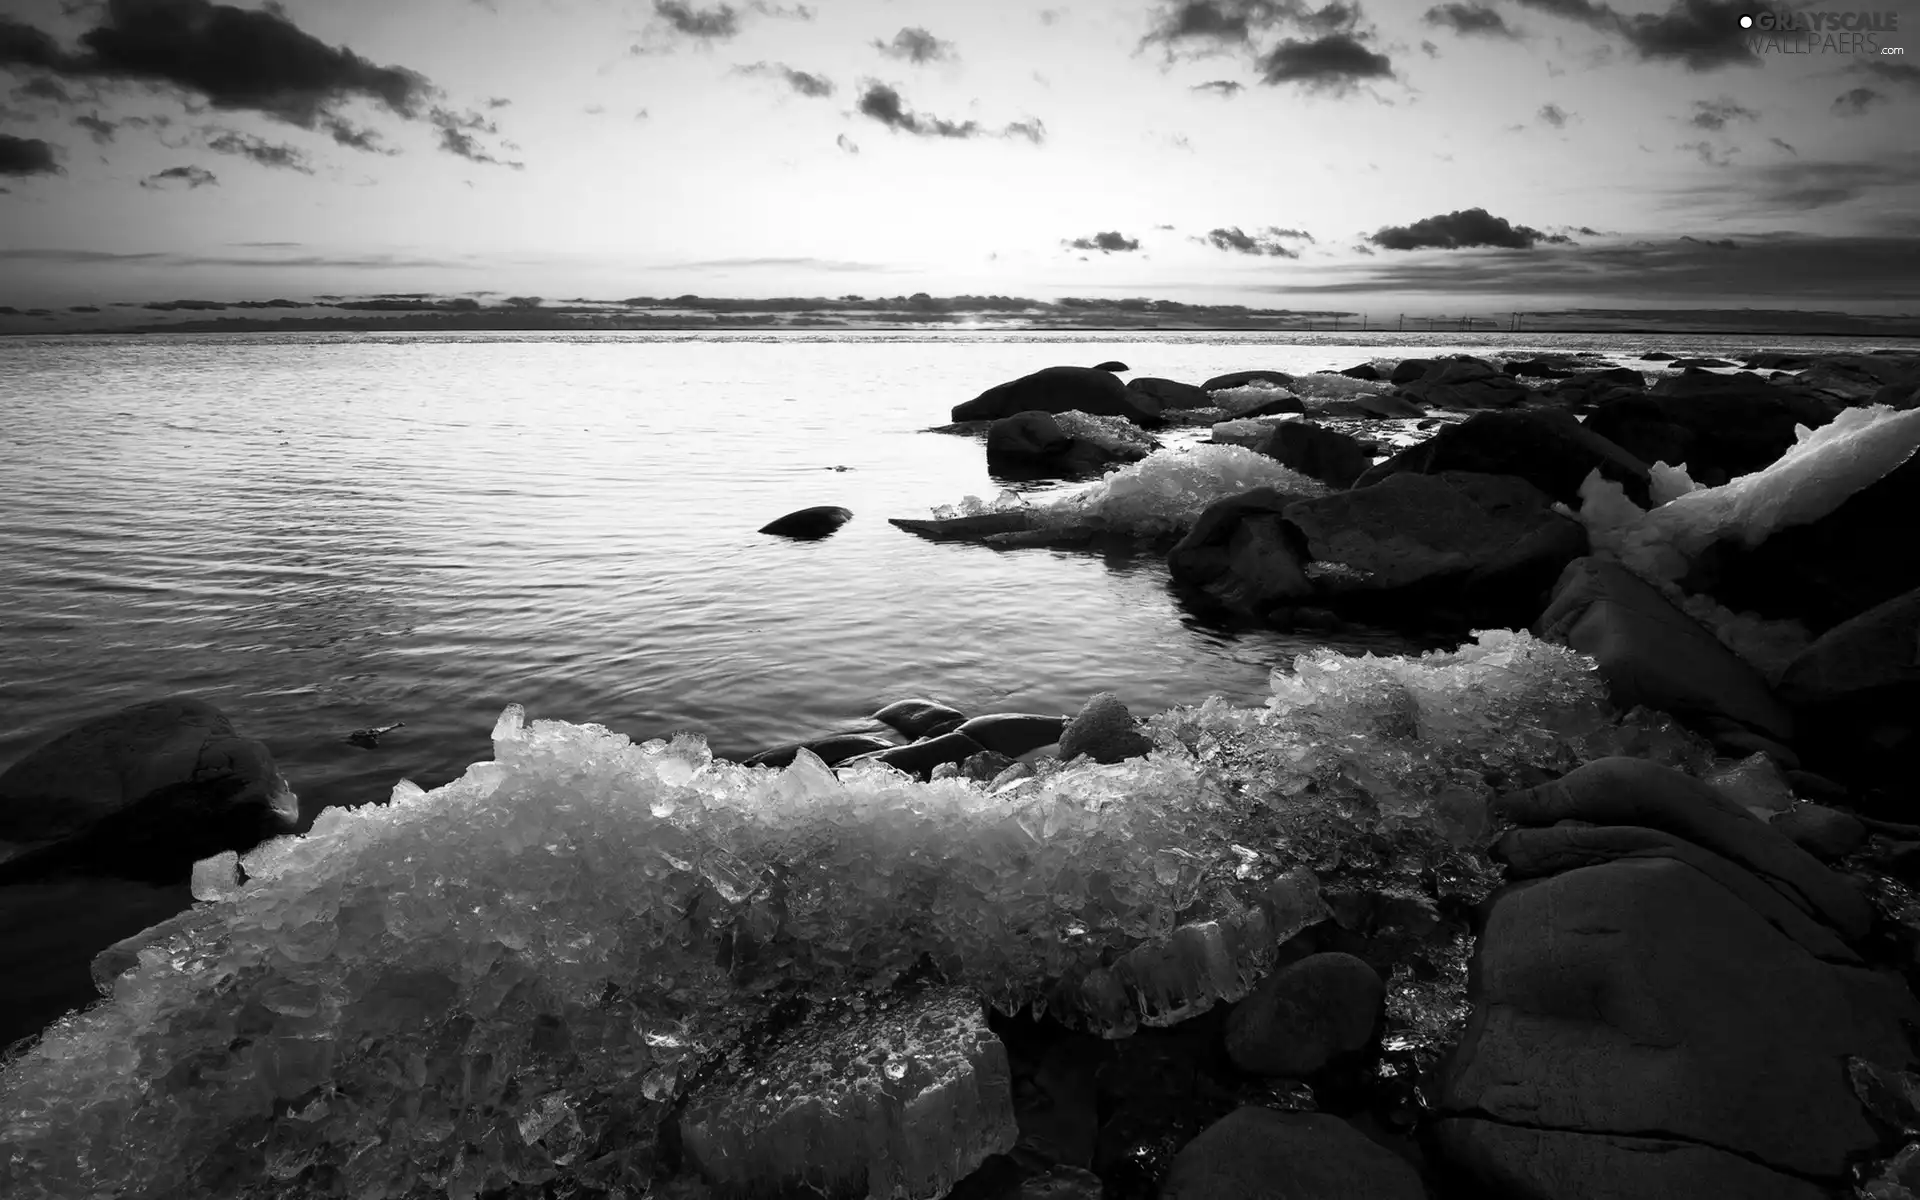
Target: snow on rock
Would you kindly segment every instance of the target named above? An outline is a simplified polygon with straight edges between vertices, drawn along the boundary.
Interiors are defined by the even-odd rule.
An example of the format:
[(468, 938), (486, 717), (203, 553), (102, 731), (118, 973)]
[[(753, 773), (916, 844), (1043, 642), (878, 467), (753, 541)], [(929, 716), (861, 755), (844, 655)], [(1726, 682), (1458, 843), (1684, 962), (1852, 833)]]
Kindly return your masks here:
[[(1522, 634), (1488, 633), (1457, 652), (1407, 660), (1305, 655), (1262, 710), (1215, 702), (1151, 718), (1152, 753), (1111, 765), (1049, 763), (991, 789), (961, 778), (921, 784), (881, 764), (834, 772), (804, 750), (781, 771), (718, 761), (690, 734), (638, 745), (599, 726), (525, 720), (511, 705), (494, 730), (494, 759), (429, 792), (403, 782), (387, 804), (323, 811), (308, 834), (275, 840), (243, 857), (244, 883), (224, 863), (197, 873), (213, 899), (138, 956), (100, 1005), (62, 1019), (0, 1069), (0, 1193), (14, 1200), (93, 1195), (255, 1195), (263, 1185), (290, 1194), (459, 1197), (560, 1179), (641, 1195), (653, 1170), (653, 1132), (704, 1070), (747, 1042), (777, 1002), (824, 1005), (891, 996), (902, 977), (929, 964), (945, 984), (1009, 1012), (1030, 1006), (1109, 1037), (1182, 1019), (1246, 994), (1284, 940), (1325, 915), (1316, 873), (1367, 869), (1478, 899), (1499, 880), (1479, 849), (1490, 790), (1483, 769), (1562, 768), (1614, 749), (1603, 689), (1589, 660)], [(1431, 981), (1390, 984), (1389, 1016), (1437, 1041), (1464, 1017), (1464, 948)], [(946, 1040), (901, 1065), (948, 1079), (989, 1070), (992, 1055), (955, 1009)], [(955, 1164), (1002, 1136), (988, 1115), (924, 1138), (927, 1162)], [(928, 1083), (929, 1105), (970, 1105), (962, 1091)]]
[(1041, 515), (1042, 522), (1058, 526), (1081, 525), (1142, 536), (1155, 536), (1185, 531), (1210, 503), (1255, 487), (1270, 486), (1304, 497), (1326, 495), (1328, 487), (1244, 446), (1198, 445), (1184, 448), (1159, 451), (1140, 462), (1110, 474), (1079, 491), (1047, 503)]
[(1287, 387), (1272, 383), (1256, 381), (1245, 385), (1215, 390), (1208, 393), (1214, 405), (1232, 417), (1247, 412), (1271, 401), (1297, 397), (1296, 391)]

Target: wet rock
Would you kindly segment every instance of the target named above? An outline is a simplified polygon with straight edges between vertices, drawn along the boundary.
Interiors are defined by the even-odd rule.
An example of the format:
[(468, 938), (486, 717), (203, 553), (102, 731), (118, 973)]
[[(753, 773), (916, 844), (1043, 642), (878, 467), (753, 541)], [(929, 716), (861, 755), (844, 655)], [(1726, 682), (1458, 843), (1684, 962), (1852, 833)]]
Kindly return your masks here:
[(1304, 568), (1308, 557), (1304, 538), (1283, 520), (1284, 509), (1301, 498), (1272, 488), (1256, 488), (1208, 505), (1189, 532), (1168, 553), (1169, 572), (1176, 583), (1203, 591), (1215, 601), (1237, 612), (1260, 616), (1279, 604), (1311, 595), (1313, 588)]
[(1382, 377), (1378, 369), (1372, 363), (1363, 363), (1341, 370), (1336, 373), (1344, 376), (1365, 381), (1379, 381)]
[(1373, 465), (1373, 456), (1368, 446), (1352, 436), (1310, 421), (1286, 421), (1275, 425), (1270, 435), (1258, 448), (1264, 453), (1300, 473), (1342, 489), (1350, 487)]
[(1689, 357), (1669, 360), (1672, 368), (1683, 369), (1732, 368), (1736, 364), (1721, 359), (1708, 357)]
[(1808, 761), (1867, 784), (1895, 784), (1909, 777), (1920, 757), (1920, 592), (1919, 588), (1885, 602), (1825, 632), (1791, 662), (1780, 679), (1780, 695), (1793, 712)]
[(1204, 388), (1182, 382), (1158, 377), (1137, 377), (1127, 382), (1128, 387), (1147, 396), (1163, 410), (1179, 410), (1209, 407), (1214, 403), (1210, 395)]
[(1776, 370), (1795, 371), (1807, 369), (1815, 364), (1816, 358), (1800, 354), (1770, 351), (1763, 351), (1747, 357), (1743, 365), (1747, 370)]
[(1818, 804), (1803, 803), (1796, 806), (1772, 820), (1772, 827), (1815, 856), (1828, 861), (1838, 861), (1864, 844), (1868, 835), (1865, 826), (1850, 814)]
[(298, 824), (298, 803), (262, 742), (236, 736), (229, 720), (213, 706), (187, 695), (133, 705), (87, 721), (31, 751), (0, 776), (0, 876), (15, 880), (53, 869), (78, 870), (162, 883), (184, 880), (194, 862), (224, 850), (244, 850)]
[(1876, 390), (1869, 400), (1869, 404), (1886, 406), (1905, 411), (1920, 407), (1920, 385), (1900, 384), (1887, 384)]
[(1640, 356), (1641, 361), (1658, 361), (1671, 362), (1675, 357), (1674, 355), (1660, 351), (1651, 351)]
[(1424, 377), (1428, 370), (1434, 365), (1433, 360), (1414, 358), (1404, 360), (1397, 364), (1388, 376), (1389, 382), (1398, 385), (1411, 383)]
[(949, 762), (938, 765), (931, 770), (929, 777), (934, 780), (946, 778), (964, 778), (983, 783), (992, 782), (1016, 763), (1016, 759), (990, 750), (978, 753), (958, 762)]
[(969, 516), (926, 519), (888, 518), (890, 524), (934, 541), (984, 541), (991, 537), (1034, 531), (1035, 522), (1031, 512), (1022, 508)]
[(1410, 419), (1425, 416), (1426, 408), (1404, 393), (1386, 394), (1364, 394), (1351, 397), (1344, 402), (1363, 415), (1386, 419)]
[(1559, 378), (1548, 388), (1541, 391), (1539, 398), (1577, 408), (1598, 404), (1618, 392), (1630, 395), (1643, 392), (1647, 385), (1641, 372), (1628, 368), (1609, 368), (1604, 370), (1582, 371)]
[(1059, 741), (1066, 723), (1066, 717), (1015, 713), (992, 713), (973, 717), (954, 731), (975, 740), (981, 747), (1015, 758)]
[(1251, 1106), (1234, 1110), (1188, 1144), (1174, 1160), (1160, 1194), (1161, 1200), (1283, 1200), (1423, 1200), (1426, 1193), (1415, 1169), (1335, 1116), (1318, 1113), (1285, 1113)]
[(1537, 358), (1508, 361), (1501, 367), (1504, 373), (1522, 378), (1556, 379), (1571, 374), (1581, 369), (1576, 360)]
[(1052, 413), (1079, 411), (1095, 415), (1124, 417), (1138, 424), (1157, 423), (1160, 409), (1147, 395), (1130, 389), (1111, 372), (1084, 367), (1058, 366), (1043, 369), (986, 390), (977, 397), (954, 407), (950, 419), (955, 422), (992, 420), (1034, 410)]
[(1641, 704), (1668, 713), (1742, 757), (1758, 749), (1777, 750), (1785, 760), (1793, 731), (1792, 716), (1754, 669), (1727, 649), (1713, 634), (1649, 584), (1616, 562), (1590, 557), (1570, 562), (1555, 587), (1549, 604), (1535, 624), (1534, 633), (1595, 657), (1615, 704), (1624, 711)]
[(966, 719), (965, 714), (954, 708), (925, 698), (910, 698), (892, 702), (871, 715), (872, 719), (888, 726), (906, 737), (915, 739), (942, 734), (956, 727)]
[(833, 734), (827, 737), (789, 743), (762, 751), (744, 760), (742, 765), (783, 768), (791, 764), (800, 750), (805, 749), (819, 757), (826, 766), (834, 766), (857, 756), (881, 752), (893, 748), (895, 744), (875, 734)]
[(1397, 454), (1361, 473), (1355, 486), (1367, 487), (1395, 474), (1407, 472), (1430, 474), (1453, 470), (1512, 476), (1527, 480), (1550, 497), (1577, 507), (1580, 485), (1592, 470), (1599, 469), (1603, 477), (1621, 483), (1635, 503), (1648, 507), (1649, 466), (1618, 446), (1588, 429), (1568, 413), (1551, 410), (1478, 413), (1463, 422), (1443, 428), (1430, 439)]
[(1750, 375), (1724, 376), (1698, 371), (1659, 380), (1647, 395), (1612, 391), (1586, 420), (1586, 428), (1614, 442), (1644, 462), (1686, 463), (1694, 479), (1712, 487), (1731, 477), (1760, 470), (1778, 459), (1795, 441), (1795, 425), (1817, 428), (1831, 420), (1837, 408), (1830, 400)]
[(1297, 396), (1283, 394), (1257, 403), (1235, 412), (1236, 419), (1247, 419), (1268, 416), (1305, 413), (1305, 403)]
[(1295, 377), (1283, 371), (1256, 369), (1232, 372), (1210, 378), (1201, 385), (1202, 389), (1209, 392), (1240, 387), (1253, 383), (1267, 383), (1284, 387), (1293, 384)]
[(959, 729), (931, 738), (877, 752), (863, 754), (845, 759), (840, 765), (851, 768), (872, 762), (882, 763), (925, 780), (933, 769), (941, 764), (961, 762), (981, 752), (985, 748), (965, 734), (964, 725)]
[(1463, 357), (1438, 363), (1418, 379), (1403, 386), (1406, 396), (1423, 404), (1452, 409), (1475, 409), (1508, 407), (1528, 399), (1533, 394), (1526, 386), (1481, 360)]
[(1365, 961), (1347, 953), (1322, 953), (1309, 956), (1270, 975), (1234, 1008), (1228, 1019), (1225, 1045), (1234, 1063), (1243, 1070), (1262, 1075), (1298, 1077), (1311, 1076), (1337, 1057), (1364, 1049), (1372, 1039), (1382, 1013), (1385, 991), (1381, 978)]
[(1111, 692), (1102, 692), (1089, 699), (1077, 715), (1067, 723), (1058, 738), (1061, 760), (1071, 760), (1083, 754), (1104, 765), (1146, 755), (1152, 748), (1152, 742), (1139, 730), (1124, 704)]
[(987, 431), (986, 447), (989, 456), (1007, 456), (1025, 458), (1040, 458), (1060, 454), (1072, 447), (1074, 439), (1062, 429), (1051, 413), (1040, 411), (1028, 411), (995, 420)]
[[(1444, 1157), (1482, 1186), (1527, 1196), (1793, 1196), (1804, 1181), (1839, 1186), (1851, 1162), (1870, 1153), (1881, 1140), (1837, 1065), (1854, 1054), (1899, 1071), (1915, 1061), (1900, 1024), (1920, 1017), (1920, 1009), (1901, 983), (1867, 970), (1820, 962), (1724, 887), (1682, 861), (1655, 858), (1614, 861), (1511, 887), (1495, 896), (1474, 954), (1471, 1023), (1442, 1084), (1441, 1109), (1450, 1118), (1437, 1141)], [(1621, 1140), (1689, 1143), (1697, 1160), (1676, 1162), (1672, 1175), (1622, 1164)]]
[(760, 533), (786, 537), (797, 540), (816, 540), (830, 536), (850, 520), (854, 514), (848, 509), (838, 506), (815, 506), (790, 513), (771, 522), (759, 529)]
[(1095, 365), (1092, 369), (1111, 372), (1126, 372), (1131, 369), (1124, 363), (1114, 360), (1109, 360)]

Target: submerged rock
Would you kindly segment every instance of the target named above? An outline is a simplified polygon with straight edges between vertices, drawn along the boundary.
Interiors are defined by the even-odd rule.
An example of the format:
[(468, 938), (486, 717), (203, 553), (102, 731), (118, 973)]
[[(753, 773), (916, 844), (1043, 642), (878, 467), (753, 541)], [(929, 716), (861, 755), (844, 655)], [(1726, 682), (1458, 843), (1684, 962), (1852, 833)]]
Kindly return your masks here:
[(193, 862), (223, 850), (246, 850), (265, 838), (293, 828), (299, 820), (298, 802), (262, 742), (236, 736), (229, 720), (216, 707), (187, 695), (134, 704), (84, 723), (37, 747), (0, 776), (0, 874), (15, 879), (57, 867), (110, 874), (156, 882), (184, 880)]
[(1187, 383), (1156, 377), (1137, 377), (1127, 382), (1128, 387), (1147, 396), (1164, 410), (1176, 410), (1211, 407), (1214, 402), (1210, 394), (1206, 389)]
[(956, 727), (966, 719), (965, 714), (959, 710), (932, 700), (920, 698), (908, 698), (890, 703), (871, 715), (872, 719), (893, 728), (904, 736), (915, 739), (942, 734)]
[(1407, 1200), (1423, 1200), (1426, 1194), (1418, 1174), (1407, 1162), (1335, 1116), (1322, 1113), (1287, 1113), (1250, 1105), (1231, 1112), (1189, 1143), (1175, 1158), (1158, 1196), (1163, 1200)]
[(1275, 425), (1270, 433), (1256, 448), (1292, 469), (1335, 488), (1350, 488), (1373, 464), (1373, 456), (1369, 447), (1352, 436), (1310, 421), (1284, 421)]
[(1204, 391), (1212, 392), (1243, 387), (1252, 384), (1269, 384), (1285, 388), (1295, 382), (1295, 376), (1286, 372), (1275, 370), (1254, 369), (1226, 373), (1210, 378), (1200, 385)]
[(792, 764), (799, 751), (804, 749), (818, 757), (829, 767), (857, 756), (883, 751), (893, 747), (894, 743), (873, 734), (848, 733), (789, 743), (759, 752), (743, 760), (743, 765), (782, 768)]
[(757, 532), (802, 540), (816, 540), (829, 536), (854, 517), (851, 510), (838, 506), (815, 506), (790, 513), (760, 528)]

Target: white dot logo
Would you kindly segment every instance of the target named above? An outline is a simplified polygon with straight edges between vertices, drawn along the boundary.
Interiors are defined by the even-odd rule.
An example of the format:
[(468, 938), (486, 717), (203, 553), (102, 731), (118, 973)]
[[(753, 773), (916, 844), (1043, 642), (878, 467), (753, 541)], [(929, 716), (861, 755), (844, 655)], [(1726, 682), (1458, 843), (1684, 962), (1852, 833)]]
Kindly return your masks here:
[(1739, 26), (1744, 29), (1749, 29), (1753, 27), (1755, 23), (1754, 18), (1750, 15), (1742, 15), (1739, 19)]

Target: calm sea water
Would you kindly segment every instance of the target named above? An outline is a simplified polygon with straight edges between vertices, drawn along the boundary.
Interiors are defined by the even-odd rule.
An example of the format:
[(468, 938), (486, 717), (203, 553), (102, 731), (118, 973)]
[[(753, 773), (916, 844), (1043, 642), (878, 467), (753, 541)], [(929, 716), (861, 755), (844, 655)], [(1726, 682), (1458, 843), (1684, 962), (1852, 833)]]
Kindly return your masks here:
[[(489, 753), (487, 733), (504, 703), (523, 702), (532, 716), (597, 722), (640, 739), (697, 730), (723, 755), (865, 724), (866, 713), (902, 695), (926, 695), (968, 710), (1073, 711), (1093, 692), (1112, 689), (1139, 712), (1220, 694), (1250, 700), (1306, 642), (1203, 620), (1176, 602), (1158, 559), (928, 544), (885, 521), (995, 490), (979, 441), (919, 432), (989, 385), (1047, 365), (1121, 359), (1140, 372), (1191, 380), (1252, 366), (1301, 372), (1426, 351), (1596, 350), (1629, 362), (1645, 349), (1729, 354), (1757, 348), (1725, 339), (1306, 335), (821, 334), (284, 335), (14, 338), (0, 349), (0, 769), (73, 722), (142, 698), (192, 691), (271, 746), (311, 817), (324, 805), (380, 800), (402, 776), (433, 787)], [(755, 533), (771, 517), (816, 503), (848, 506), (856, 519), (827, 541), (800, 544)], [(343, 741), (352, 728), (404, 721), (375, 751)]]

